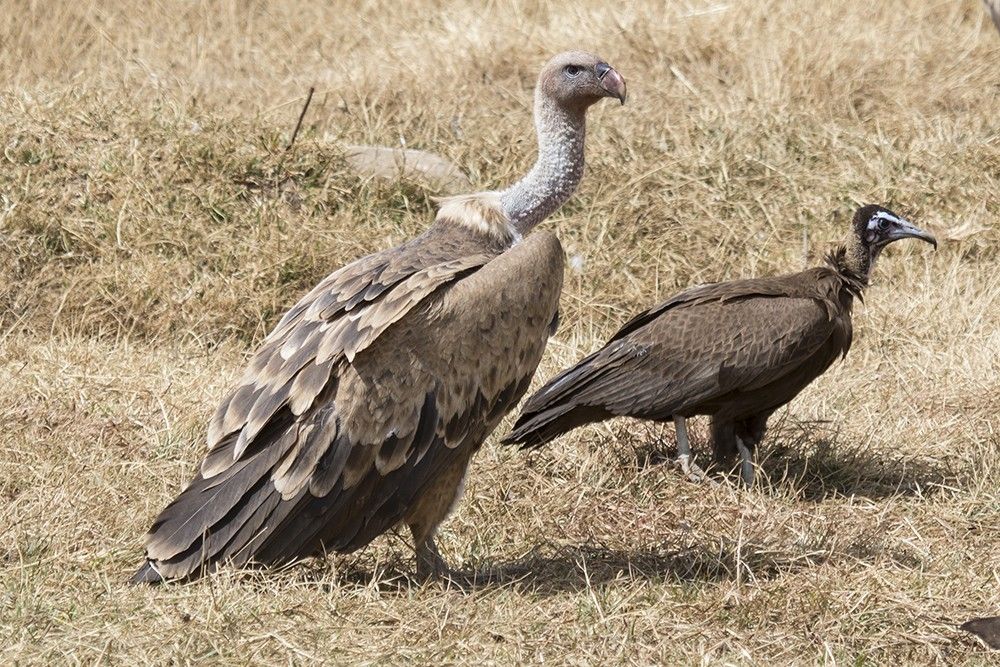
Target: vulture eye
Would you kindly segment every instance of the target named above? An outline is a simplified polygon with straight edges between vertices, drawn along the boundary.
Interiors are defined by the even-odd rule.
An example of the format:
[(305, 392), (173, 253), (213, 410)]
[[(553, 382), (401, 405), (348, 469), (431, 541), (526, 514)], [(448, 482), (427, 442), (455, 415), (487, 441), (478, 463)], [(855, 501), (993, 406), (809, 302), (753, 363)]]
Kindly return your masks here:
[(564, 67), (564, 73), (569, 77), (576, 77), (579, 73), (583, 71), (583, 67), (576, 65), (568, 65)]

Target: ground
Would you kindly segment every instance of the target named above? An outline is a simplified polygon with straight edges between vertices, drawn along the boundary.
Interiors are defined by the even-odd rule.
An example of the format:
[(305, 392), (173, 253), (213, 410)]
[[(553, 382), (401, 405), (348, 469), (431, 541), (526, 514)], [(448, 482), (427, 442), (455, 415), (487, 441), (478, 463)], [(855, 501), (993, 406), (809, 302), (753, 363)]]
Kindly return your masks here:
[[(970, 617), (1000, 613), (1000, 85), (1000, 37), (979, 2), (750, 0), (663, 2), (399, 2), (325, 3), (161, 0), (139, 9), (129, 3), (16, 0), (0, 17), (0, 567), (0, 654), (4, 663), (339, 663), (982, 664), (999, 658), (955, 626)], [(193, 471), (203, 452), (206, 420), (254, 347), (289, 306), (326, 273), (357, 256), (400, 242), (430, 223), (434, 194), (416, 181), (378, 182), (350, 171), (342, 147), (352, 144), (406, 145), (450, 158), (479, 188), (500, 187), (524, 171), (533, 160), (530, 96), (535, 74), (549, 54), (577, 45), (599, 52), (629, 80), (629, 104), (603, 103), (590, 114), (587, 173), (578, 195), (544, 226), (559, 233), (570, 259), (559, 326), (534, 385), (599, 346), (630, 314), (693, 283), (795, 270), (814, 263), (845, 233), (851, 210), (860, 202), (881, 202), (938, 235), (941, 248), (899, 242), (885, 253), (856, 318), (851, 354), (777, 415), (761, 453), (760, 485), (750, 490), (686, 483), (666, 462), (675, 450), (672, 428), (622, 420), (578, 431), (531, 455), (498, 446), (509, 417), (475, 459), (464, 499), (441, 531), (441, 550), (454, 567), (480, 576), (466, 591), (409, 583), (413, 559), (405, 534), (387, 536), (361, 552), (267, 573), (223, 573), (189, 585), (132, 588), (124, 582), (142, 560), (142, 534)], [(285, 150), (310, 85), (317, 89), (295, 144)], [(706, 453), (706, 423), (692, 427), (695, 450)]]

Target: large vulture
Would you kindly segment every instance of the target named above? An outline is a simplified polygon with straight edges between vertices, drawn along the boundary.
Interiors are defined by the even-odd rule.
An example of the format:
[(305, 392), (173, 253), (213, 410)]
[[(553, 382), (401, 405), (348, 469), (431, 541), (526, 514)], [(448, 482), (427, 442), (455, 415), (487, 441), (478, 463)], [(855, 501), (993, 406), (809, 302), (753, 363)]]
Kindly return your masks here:
[(208, 452), (192, 482), (157, 517), (146, 538), (146, 561), (131, 580), (136, 583), (195, 577), (222, 564), (272, 566), (331, 551), (346, 552), (358, 549), (402, 522), (413, 532), (419, 577), (443, 576), (447, 569), (434, 544), (434, 531), (458, 500), (471, 456), (527, 389), (555, 321), (563, 274), (563, 254), (558, 238), (549, 232), (528, 233), (572, 195), (584, 171), (585, 110), (604, 96), (625, 100), (625, 80), (602, 59), (585, 52), (567, 52), (554, 57), (541, 71), (535, 92), (534, 112), (539, 157), (528, 175), (507, 189), (444, 199), (433, 224), (421, 235), (397, 247), (366, 256), (332, 273), (286, 313), (253, 357), (244, 374), (222, 402), (207, 428)]
[(870, 204), (857, 210), (846, 242), (827, 257), (827, 265), (784, 276), (741, 280), (693, 287), (640, 314), (623, 326), (605, 346), (555, 377), (529, 399), (506, 442), (535, 448), (574, 428), (616, 416), (629, 416), (658, 421), (675, 421), (679, 462), (685, 474), (700, 477), (702, 473), (691, 462), (685, 420), (692, 415), (711, 415), (714, 458), (725, 470), (732, 467), (739, 452), (743, 482), (753, 482), (752, 451), (763, 438), (768, 417), (802, 390), (848, 350), (852, 339), (851, 311), (854, 299), (862, 296), (875, 260), (887, 245), (902, 238), (918, 238), (936, 245), (935, 238), (884, 208)]

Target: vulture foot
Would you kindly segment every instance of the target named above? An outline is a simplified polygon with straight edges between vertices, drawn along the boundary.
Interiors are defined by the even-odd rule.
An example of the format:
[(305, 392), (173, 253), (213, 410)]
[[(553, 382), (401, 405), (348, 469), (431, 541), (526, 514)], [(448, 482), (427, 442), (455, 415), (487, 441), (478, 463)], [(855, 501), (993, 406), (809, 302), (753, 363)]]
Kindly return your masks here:
[(450, 570), (446, 562), (440, 554), (433, 539), (428, 537), (416, 550), (417, 565), (416, 570), (416, 579), (422, 583), (437, 582), (448, 588), (454, 587), (463, 588), (460, 576)]
[(690, 454), (679, 454), (675, 461), (682, 473), (685, 479), (697, 483), (706, 483), (712, 486), (717, 486), (719, 483), (714, 480), (699, 466), (691, 460)]
[(686, 421), (684, 417), (679, 416), (675, 416), (674, 420), (676, 432), (678, 453), (676, 462), (685, 478), (693, 482), (700, 483), (704, 482), (714, 486), (719, 484), (713, 480), (698, 466), (693, 462), (686, 427)]

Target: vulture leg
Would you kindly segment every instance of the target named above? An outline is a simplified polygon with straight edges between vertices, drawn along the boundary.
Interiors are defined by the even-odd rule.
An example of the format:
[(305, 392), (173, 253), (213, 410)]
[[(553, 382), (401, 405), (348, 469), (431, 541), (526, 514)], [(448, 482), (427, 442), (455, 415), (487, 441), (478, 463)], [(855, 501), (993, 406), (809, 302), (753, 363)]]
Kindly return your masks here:
[(752, 416), (740, 422), (735, 430), (735, 442), (740, 460), (740, 473), (742, 482), (748, 487), (752, 486), (755, 479), (754, 452), (766, 433), (768, 419), (772, 411), (767, 411)]
[(713, 466), (724, 472), (729, 473), (734, 470), (738, 453), (735, 440), (735, 423), (718, 415), (713, 415), (711, 423), (713, 454)]
[(676, 435), (678, 452), (676, 461), (685, 477), (691, 481), (698, 482), (712, 482), (701, 468), (691, 460), (691, 453), (689, 441), (686, 428), (686, 419), (682, 416), (675, 415), (674, 420)]
[(755, 472), (753, 462), (753, 456), (751, 448), (745, 445), (740, 437), (736, 436), (736, 444), (740, 457), (740, 462), (741, 480), (746, 487), (752, 487), (755, 477)]
[(464, 489), (464, 478), (472, 451), (468, 451), (464, 456), (457, 456), (455, 462), (442, 471), (439, 477), (431, 481), (423, 490), (419, 499), (404, 520), (409, 527), (413, 537), (417, 563), (417, 578), (423, 581), (437, 580), (447, 583), (458, 583), (440, 554), (434, 541), (434, 536), (439, 525), (447, 516), (456, 504)]
[(440, 554), (432, 535), (421, 538), (418, 533), (418, 527), (411, 526), (416, 552), (416, 576), (419, 581), (448, 580), (451, 574), (446, 562)]

